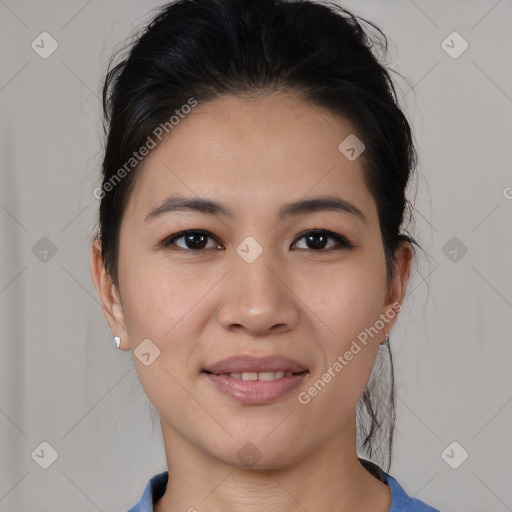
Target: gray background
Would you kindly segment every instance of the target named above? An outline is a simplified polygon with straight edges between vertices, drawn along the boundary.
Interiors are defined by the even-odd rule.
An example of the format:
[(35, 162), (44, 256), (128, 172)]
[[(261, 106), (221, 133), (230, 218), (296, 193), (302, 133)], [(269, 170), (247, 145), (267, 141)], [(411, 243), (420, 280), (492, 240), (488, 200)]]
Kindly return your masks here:
[[(159, 425), (151, 423), (150, 406), (138, 383), (130, 354), (116, 351), (89, 275), (89, 245), (95, 226), (98, 203), (91, 191), (99, 182), (102, 142), (99, 95), (107, 61), (115, 47), (162, 2), (135, 0), (46, 1), (0, 0), (0, 236), (0, 511), (123, 511), (137, 502), (148, 479), (166, 468)], [(425, 251), (419, 257), (400, 318), (391, 335), (397, 375), (398, 408), (397, 433), (392, 473), (409, 493), (445, 511), (512, 511), (511, 463), (512, 391), (510, 366), (512, 350), (512, 165), (512, 1), (357, 0), (343, 3), (355, 13), (377, 23), (390, 39), (389, 65), (408, 78), (409, 83), (395, 76), (403, 105), (413, 125), (421, 159), (417, 181), (415, 234)], [(59, 43), (56, 51), (44, 60), (30, 45), (45, 30)], [(441, 43), (456, 30), (470, 45), (457, 59), (449, 55)], [(52, 454), (43, 444), (44, 457), (37, 457), (42, 442), (48, 442), (59, 455), (47, 470), (38, 465)], [(452, 53), (461, 50), (461, 39), (447, 38)], [(456, 469), (450, 467), (461, 463), (464, 448), (470, 456)]]

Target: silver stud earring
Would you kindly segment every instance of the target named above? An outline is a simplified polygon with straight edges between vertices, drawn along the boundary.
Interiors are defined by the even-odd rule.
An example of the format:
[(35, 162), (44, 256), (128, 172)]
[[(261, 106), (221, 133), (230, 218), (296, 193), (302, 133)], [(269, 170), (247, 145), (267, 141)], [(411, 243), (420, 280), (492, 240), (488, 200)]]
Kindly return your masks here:
[(119, 336), (115, 336), (114, 339), (114, 343), (117, 349), (118, 348), (119, 350), (120, 346), (121, 340)]

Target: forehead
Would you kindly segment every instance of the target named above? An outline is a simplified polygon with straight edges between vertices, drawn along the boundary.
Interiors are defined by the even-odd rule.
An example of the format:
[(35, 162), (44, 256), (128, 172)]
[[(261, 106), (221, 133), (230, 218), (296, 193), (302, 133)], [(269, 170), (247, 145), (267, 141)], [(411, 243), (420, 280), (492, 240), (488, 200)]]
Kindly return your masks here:
[(139, 169), (140, 173), (128, 204), (126, 214), (130, 211), (139, 217), (147, 214), (150, 208), (171, 194), (210, 197), (233, 205), (234, 210), (252, 212), (275, 203), (276, 208), (289, 201), (316, 195), (336, 194), (364, 209), (372, 209), (373, 199), (365, 184), (363, 170), (363, 157), (350, 161), (339, 149), (339, 144), (356, 131), (347, 119), (303, 101), (298, 94), (277, 93), (263, 97), (240, 97), (228, 96), (198, 105), (175, 126), (169, 136), (150, 152)]

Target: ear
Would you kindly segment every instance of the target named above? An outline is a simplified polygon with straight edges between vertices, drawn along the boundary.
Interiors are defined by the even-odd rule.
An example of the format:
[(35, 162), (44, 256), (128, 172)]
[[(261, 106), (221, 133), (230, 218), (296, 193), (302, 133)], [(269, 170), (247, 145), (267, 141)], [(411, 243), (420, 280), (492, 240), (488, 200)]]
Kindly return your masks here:
[(91, 276), (98, 295), (107, 321), (113, 334), (121, 338), (121, 344), (120, 348), (123, 350), (130, 350), (124, 315), (120, 298), (119, 293), (113, 281), (107, 272), (103, 263), (101, 241), (97, 238), (92, 242), (91, 253)]
[[(403, 299), (405, 295), (406, 287), (410, 273), (410, 269), (413, 253), (412, 245), (407, 241), (402, 241), (395, 254), (396, 260), (395, 272), (390, 283), (384, 307), (384, 312), (389, 311), (388, 317), (389, 319), (387, 331), (389, 333), (395, 322), (402, 305)], [(392, 310), (396, 313), (391, 314)]]

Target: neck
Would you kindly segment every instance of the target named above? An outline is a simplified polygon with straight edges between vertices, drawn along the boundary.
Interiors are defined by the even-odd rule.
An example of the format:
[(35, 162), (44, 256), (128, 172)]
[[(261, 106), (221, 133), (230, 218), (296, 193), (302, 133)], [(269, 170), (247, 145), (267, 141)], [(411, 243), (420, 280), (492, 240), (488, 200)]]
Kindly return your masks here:
[(263, 510), (270, 512), (322, 511), (337, 512), (388, 512), (392, 500), (389, 487), (372, 475), (360, 464), (356, 450), (354, 418), (345, 429), (314, 452), (287, 466), (274, 469), (250, 469), (236, 467), (225, 463), (196, 448), (162, 423), (162, 427), (169, 471), (169, 479), (165, 495), (154, 505), (155, 512), (201, 511), (206, 509), (210, 512), (253, 512)]

